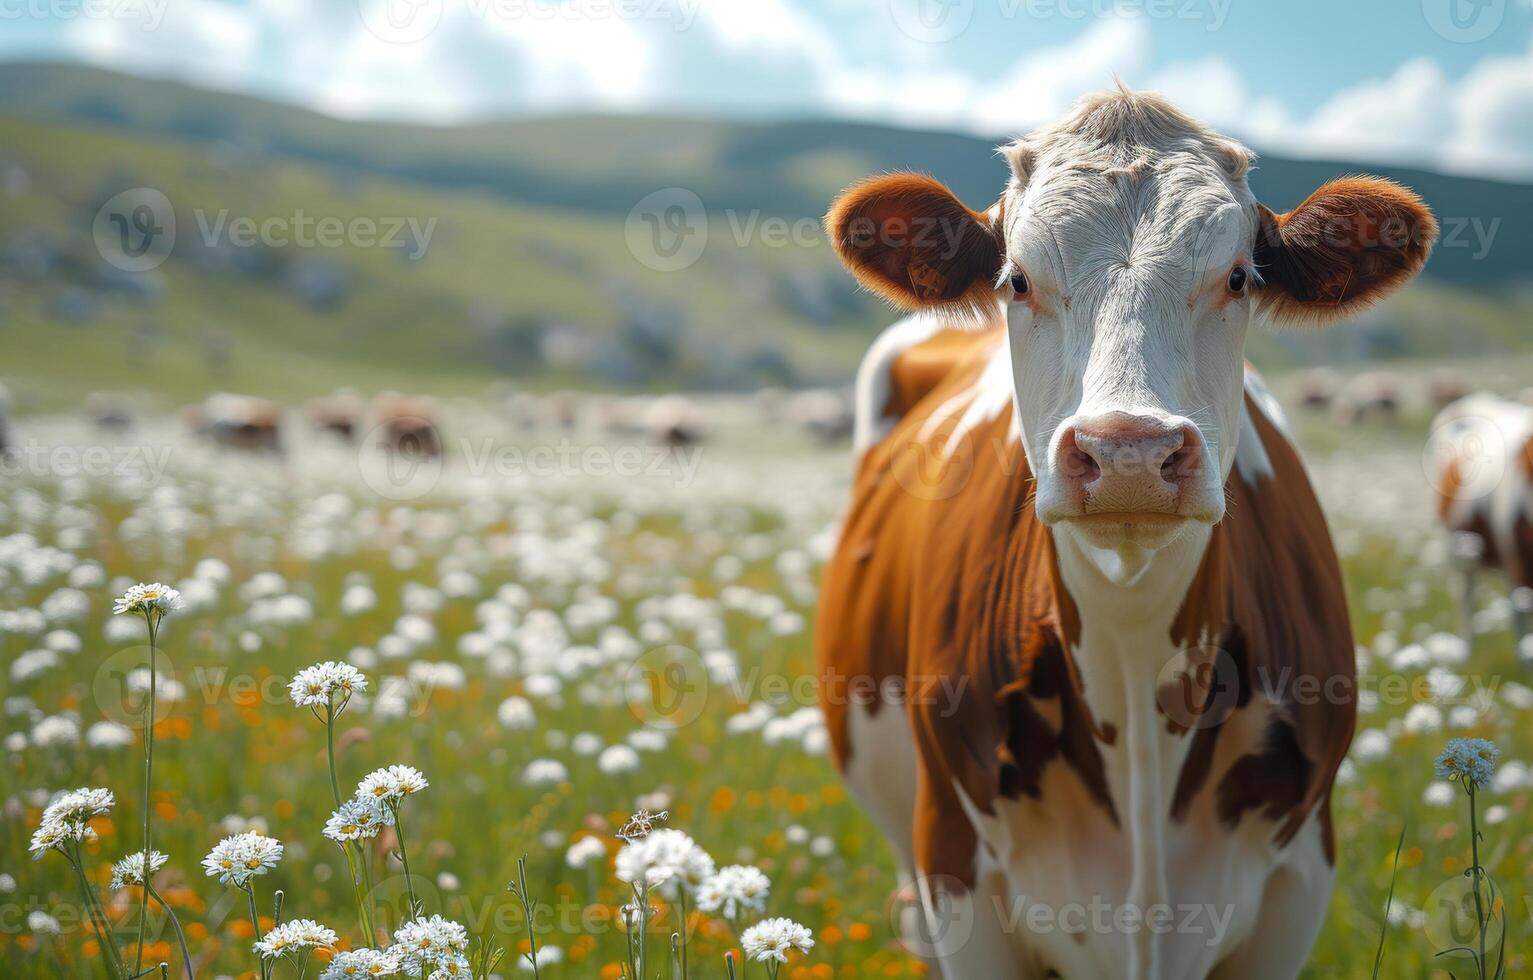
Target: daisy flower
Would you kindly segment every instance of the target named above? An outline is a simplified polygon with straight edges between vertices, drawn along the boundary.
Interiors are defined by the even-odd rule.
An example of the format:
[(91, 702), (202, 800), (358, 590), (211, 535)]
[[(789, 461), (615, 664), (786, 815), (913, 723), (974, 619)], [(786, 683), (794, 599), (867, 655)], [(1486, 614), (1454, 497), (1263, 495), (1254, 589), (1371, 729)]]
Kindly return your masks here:
[(337, 952), (318, 980), (364, 980), (370, 978), (395, 976), (401, 972), (402, 965), (397, 955), (392, 952), (368, 949)]
[(468, 965), (462, 960), (468, 945), (468, 935), (464, 926), (438, 915), (405, 922), (394, 934), (394, 945), (389, 948), (389, 953), (399, 958), (403, 971), (413, 976), (421, 976), (423, 972), (429, 977), (469, 976), (467, 972), (455, 973), (449, 971)]
[(694, 894), (715, 872), (715, 864), (711, 856), (683, 831), (672, 829), (660, 829), (641, 839), (625, 844), (615, 859), (615, 873), (620, 880), (630, 883), (645, 881), (652, 885), (660, 885), (667, 897), (675, 897), (678, 887)]
[(289, 685), (291, 700), (299, 707), (328, 705), (337, 697), (343, 704), (352, 694), (365, 691), (367, 686), (366, 678), (356, 667), (344, 662), (327, 661), (307, 667), (294, 676)]
[(326, 837), (338, 842), (342, 842), (376, 837), (382, 827), (393, 823), (393, 818), (387, 807), (372, 798), (359, 798), (343, 802), (340, 808), (333, 812), (326, 822), (323, 832)]
[(90, 820), (108, 813), (116, 802), (111, 790), (95, 788), (81, 788), (59, 794), (46, 807), (39, 824), (30, 841), (29, 848), (35, 861), (52, 849), (63, 850), (65, 843), (71, 841), (78, 842), (97, 838), (96, 831), (90, 825)]
[(338, 940), (337, 934), (331, 929), (309, 919), (294, 919), (276, 926), (269, 930), (262, 939), (253, 944), (253, 950), (263, 958), (275, 958), (310, 949), (332, 947)]
[(576, 841), (567, 849), (565, 859), (568, 866), (573, 869), (581, 869), (594, 860), (604, 859), (606, 855), (606, 845), (597, 837), (588, 836)]
[(178, 590), (159, 583), (140, 583), (131, 587), (121, 596), (115, 599), (113, 614), (134, 613), (152, 614), (157, 617), (174, 611), (181, 606), (181, 595)]
[(161, 870), (168, 860), (167, 854), (154, 850), (149, 853), (147, 875), (145, 869), (145, 853), (141, 851), (123, 858), (113, 865), (113, 873), (110, 887), (114, 890), (131, 885), (144, 885), (146, 880)]
[(708, 912), (721, 912), (726, 919), (737, 921), (747, 911), (759, 914), (764, 913), (770, 890), (770, 881), (764, 873), (753, 866), (732, 865), (723, 868), (703, 883), (697, 894), (698, 909)]
[(201, 862), (208, 877), (218, 877), (221, 883), (243, 888), (252, 877), (263, 875), (281, 860), (284, 848), (281, 842), (258, 833), (248, 832), (228, 837), (219, 842)]
[(422, 773), (412, 767), (403, 765), (393, 765), (376, 770), (363, 778), (357, 787), (355, 795), (358, 800), (373, 800), (383, 803), (390, 803), (419, 792), (430, 785)]
[(774, 918), (765, 920), (746, 929), (740, 936), (742, 950), (750, 958), (758, 962), (787, 963), (787, 952), (796, 949), (804, 953), (814, 946), (814, 941), (808, 928), (786, 918)]

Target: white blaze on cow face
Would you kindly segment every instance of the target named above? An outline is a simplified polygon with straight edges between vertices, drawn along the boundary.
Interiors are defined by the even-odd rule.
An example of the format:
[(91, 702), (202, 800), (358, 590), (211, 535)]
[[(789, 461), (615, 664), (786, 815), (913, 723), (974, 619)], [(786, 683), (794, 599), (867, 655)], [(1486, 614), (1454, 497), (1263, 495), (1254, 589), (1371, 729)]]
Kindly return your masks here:
[(1243, 354), (1254, 283), (1253, 250), (1258, 230), (1257, 206), (1245, 181), (1249, 152), (1170, 111), (1141, 107), (1127, 120), (1098, 119), (1131, 104), (1117, 100), (1084, 109), (1073, 119), (1005, 148), (1014, 172), (999, 209), (1004, 261), (999, 278), (1008, 326), (1019, 420), (1037, 481), (1036, 509), (1044, 523), (1071, 528), (1099, 545), (1121, 537), (1152, 545), (1172, 538), (1185, 524), (1213, 525), (1224, 515), (1223, 485), (1234, 461), (1242, 410)]

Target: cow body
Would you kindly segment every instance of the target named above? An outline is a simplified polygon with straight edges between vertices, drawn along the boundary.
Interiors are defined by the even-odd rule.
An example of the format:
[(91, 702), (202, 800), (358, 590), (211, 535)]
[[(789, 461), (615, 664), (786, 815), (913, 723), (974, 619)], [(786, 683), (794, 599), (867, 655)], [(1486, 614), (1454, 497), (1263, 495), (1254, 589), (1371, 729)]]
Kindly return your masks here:
[(1256, 202), (1246, 179), (1253, 154), (1156, 97), (1122, 90), (1086, 99), (1070, 117), (1001, 148), (1012, 174), (993, 207), (976, 212), (930, 176), (890, 173), (855, 184), (832, 205), (826, 224), (839, 258), (865, 287), (924, 315), (894, 326), (873, 345), (858, 376), (857, 479), (838, 549), (826, 571), (818, 629), (823, 701), (836, 761), (894, 844), (908, 888), (921, 899), (914, 933), (947, 978), (1122, 977), (1138, 980), (1290, 978), (1298, 973), (1324, 917), (1334, 874), (1329, 792), (1355, 725), (1354, 655), (1340, 572), (1323, 517), (1273, 401), (1243, 363), (1246, 332), (1254, 317), (1312, 326), (1341, 318), (1407, 281), (1425, 262), (1437, 230), (1429, 209), (1410, 190), (1374, 177), (1333, 180), (1281, 215)]
[(1533, 664), (1533, 643), (1527, 640), (1533, 615), (1533, 407), (1483, 392), (1464, 397), (1446, 406), (1433, 422), (1436, 473), (1432, 480), (1438, 491), (1437, 514), (1440, 522), (1455, 539), (1453, 550), (1460, 577), (1459, 597), (1466, 641), (1472, 643), (1475, 635), (1473, 586), (1478, 568), (1504, 572), (1512, 591), (1513, 628), (1522, 661)]
[[(914, 876), (932, 922), (923, 941), (949, 977), (1163, 977), (1292, 976), (1305, 956), (1324, 913), (1335, 863), (1328, 794), (1352, 733), (1354, 656), (1339, 570), (1315, 496), (1259, 380), (1250, 379), (1227, 516), (1208, 536), (1187, 542), (1203, 554), (1166, 576), (1151, 568), (1140, 591), (1106, 589), (1091, 565), (1058, 543), (1031, 508), (1032, 475), (1013, 411), (1004, 331), (938, 332), (884, 358), (892, 404), (915, 403), (859, 425), (859, 431), (888, 430), (863, 452), (839, 546), (826, 572), (817, 639), (834, 758), (892, 842), (905, 878)], [(945, 356), (948, 367), (925, 394), (899, 386), (900, 369), (920, 365), (928, 377)], [(1301, 676), (1329, 684), (1316, 702)], [(1176, 919), (1166, 932), (1145, 916)]]

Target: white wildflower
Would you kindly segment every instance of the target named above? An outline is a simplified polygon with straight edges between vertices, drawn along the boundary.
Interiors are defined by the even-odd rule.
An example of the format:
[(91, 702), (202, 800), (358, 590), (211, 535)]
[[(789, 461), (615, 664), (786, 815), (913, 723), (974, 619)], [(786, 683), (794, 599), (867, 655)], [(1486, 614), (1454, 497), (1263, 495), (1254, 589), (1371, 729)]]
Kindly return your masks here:
[(796, 949), (805, 953), (814, 946), (814, 941), (808, 928), (786, 918), (773, 918), (765, 920), (746, 929), (740, 936), (741, 946), (747, 957), (758, 962), (769, 962), (787, 963), (787, 952)]
[(253, 949), (264, 958), (275, 958), (310, 949), (333, 947), (338, 939), (337, 934), (331, 929), (309, 919), (294, 919), (276, 926), (267, 932), (263, 938), (254, 944)]
[(349, 663), (328, 661), (307, 667), (294, 676), (289, 685), (290, 696), (296, 706), (325, 706), (337, 699), (342, 705), (355, 693), (365, 692), (367, 685), (366, 677)]
[(419, 792), (428, 787), (429, 783), (422, 773), (413, 767), (402, 765), (393, 765), (373, 771), (361, 780), (357, 787), (355, 795), (357, 799), (370, 799), (385, 803), (390, 803)]
[(145, 869), (144, 852), (140, 851), (129, 855), (114, 864), (110, 888), (114, 890), (130, 885), (144, 885), (147, 878), (151, 879), (168, 861), (167, 855), (158, 851), (149, 852), (148, 871), (146, 876)]
[(178, 590), (159, 583), (145, 584), (141, 583), (131, 587), (114, 602), (113, 614), (134, 613), (146, 613), (158, 617), (176, 610), (181, 605), (181, 597)]
[(225, 838), (217, 844), (202, 861), (206, 875), (219, 878), (222, 884), (243, 887), (252, 877), (265, 874), (282, 859), (284, 847), (275, 839), (252, 831)]
[(698, 908), (707, 912), (721, 912), (726, 919), (737, 921), (748, 911), (757, 914), (764, 913), (770, 890), (770, 881), (764, 873), (753, 866), (731, 865), (723, 868), (703, 883), (697, 894)]

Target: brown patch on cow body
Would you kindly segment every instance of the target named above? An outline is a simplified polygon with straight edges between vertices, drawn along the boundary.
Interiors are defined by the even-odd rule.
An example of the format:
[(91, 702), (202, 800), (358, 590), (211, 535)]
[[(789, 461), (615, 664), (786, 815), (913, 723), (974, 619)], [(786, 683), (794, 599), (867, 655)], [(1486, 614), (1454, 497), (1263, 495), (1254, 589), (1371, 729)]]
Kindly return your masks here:
[[(914, 850), (918, 868), (972, 885), (978, 841), (958, 792), (983, 813), (993, 813), (999, 799), (1040, 798), (1043, 769), (1052, 761), (1064, 762), (1090, 800), (1117, 821), (1102, 754), (1118, 732), (1092, 719), (1070, 651), (1080, 641), (1080, 614), (1061, 580), (1050, 532), (1035, 518), (1031, 470), (1005, 410), (967, 435), (951, 459), (960, 460), (964, 478), (928, 494), (918, 478), (922, 461), (941, 455), (950, 431), (926, 431), (926, 414), (973, 388), (1000, 332), (924, 396), (862, 460), (840, 547), (827, 565), (816, 629), (824, 693), (839, 676), (905, 677), (907, 688), (962, 678), (966, 685), (957, 705), (931, 701), (906, 705), (917, 750)], [(1329, 855), (1328, 790), (1352, 735), (1354, 658), (1340, 570), (1319, 508), (1295, 451), (1253, 405), (1251, 409), (1276, 474), (1252, 487), (1232, 473), (1229, 516), (1218, 526), (1171, 634), (1175, 643), (1220, 643), (1236, 660), (1243, 679), (1238, 710), (1258, 696), (1276, 700), (1287, 727), (1270, 729), (1259, 745), (1227, 749), (1241, 753), (1223, 774), (1212, 772), (1221, 726), (1198, 730), (1173, 797), (1174, 817), (1202, 793), (1216, 793), (1219, 815), (1231, 821), (1251, 812), (1280, 821), (1279, 842), (1289, 841), (1308, 814), (1320, 808)], [(1286, 704), (1297, 675), (1341, 678), (1341, 703)], [(854, 747), (847, 744), (847, 703), (823, 697), (833, 757), (844, 768)]]
[[(1216, 527), (1202, 566), (1173, 625), (1172, 640), (1181, 645), (1216, 636), (1239, 670), (1238, 711), (1254, 697), (1262, 697), (1284, 721), (1279, 747), (1269, 744), (1276, 730), (1269, 728), (1264, 743), (1236, 763), (1217, 785), (1221, 817), (1231, 821), (1248, 810), (1280, 815), (1279, 845), (1292, 839), (1308, 814), (1318, 808), (1328, 828), (1329, 788), (1350, 744), (1355, 725), (1356, 672), (1354, 647), (1341, 571), (1323, 514), (1295, 450), (1248, 396), (1247, 405), (1274, 471), (1250, 484), (1234, 472), (1227, 483), (1230, 505), (1227, 518)], [(1173, 803), (1173, 816), (1184, 815), (1191, 798), (1208, 785), (1214, 745), (1229, 726), (1202, 728), (1184, 766)], [(1327, 830), (1324, 842), (1328, 859), (1333, 859), (1333, 843)], [(1302, 792), (1294, 794), (1295, 773), (1302, 773)]]

